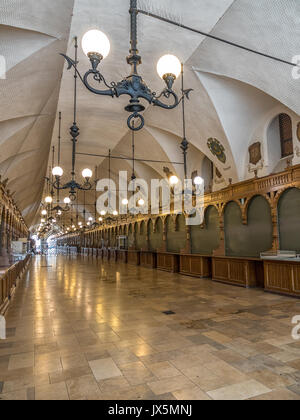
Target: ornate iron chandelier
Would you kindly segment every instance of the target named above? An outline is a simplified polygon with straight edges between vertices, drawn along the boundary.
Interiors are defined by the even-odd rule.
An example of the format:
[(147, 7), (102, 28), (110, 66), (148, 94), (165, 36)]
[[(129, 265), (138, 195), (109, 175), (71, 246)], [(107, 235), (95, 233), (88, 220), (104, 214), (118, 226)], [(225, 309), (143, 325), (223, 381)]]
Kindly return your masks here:
[[(76, 37), (75, 48), (75, 61), (71, 60), (74, 64), (74, 121), (72, 126), (70, 130), (72, 145), (72, 163), (71, 180), (65, 184), (61, 185), (61, 178), (63, 175), (63, 170), (60, 166), (54, 167), (51, 174), (55, 177), (55, 181), (51, 185), (57, 190), (64, 190), (69, 189), (69, 197), (71, 201), (76, 201), (76, 190), (82, 190), (87, 191), (92, 189), (92, 184), (90, 183), (90, 179), (94, 173), (89, 169), (85, 169), (82, 171), (82, 175), (85, 180), (84, 184), (79, 184), (76, 180), (75, 163), (76, 165), (76, 146), (80, 132), (77, 123), (77, 79), (78, 48), (77, 39)], [(60, 144), (59, 147), (60, 150)]]
[[(127, 95), (131, 97), (129, 104), (124, 109), (131, 114), (128, 119), (127, 124), (130, 129), (136, 131), (141, 130), (145, 123), (142, 113), (146, 108), (140, 101), (141, 98), (150, 104), (169, 110), (176, 108), (184, 97), (189, 97), (190, 89), (183, 92), (183, 96), (179, 99), (178, 95), (173, 91), (173, 85), (175, 81), (181, 73), (181, 64), (178, 58), (172, 55), (165, 55), (158, 61), (157, 68), (158, 74), (165, 82), (167, 87), (158, 95), (149, 88), (138, 73), (138, 66), (143, 62), (137, 48), (137, 16), (139, 12), (137, 8), (137, 0), (130, 0), (131, 31), (130, 50), (130, 54), (127, 58), (127, 62), (131, 67), (131, 74), (127, 77), (118, 83), (112, 82), (109, 85), (106, 80), (98, 68), (102, 60), (108, 56), (110, 49), (110, 43), (106, 35), (100, 31), (96, 30), (92, 30), (86, 33), (82, 40), (82, 47), (84, 52), (90, 60), (92, 68), (82, 77), (77, 68), (77, 59), (73, 60), (65, 54), (61, 54), (68, 61), (68, 70), (73, 67), (87, 89), (93, 93), (99, 95), (111, 96), (112, 98)], [(90, 84), (91, 79), (96, 83), (104, 85), (107, 89), (97, 89)], [(170, 105), (162, 100), (173, 101)]]
[[(70, 210), (70, 206), (69, 206), (71, 201), (69, 197), (64, 197), (64, 202), (65, 206), (63, 208), (60, 204), (60, 191), (61, 190), (57, 189), (56, 204), (52, 209), (52, 213), (53, 211), (55, 213), (57, 217), (59, 217), (65, 212), (71, 211)], [(63, 113), (59, 112), (59, 120), (58, 141), (58, 153), (57, 158), (58, 166), (55, 168), (59, 168), (60, 166), (61, 143), (61, 130), (62, 114)], [(52, 177), (51, 181), (53, 185), (54, 159), (55, 151), (55, 147), (53, 147), (52, 171)], [(51, 192), (52, 200), (53, 202), (54, 191)], [(58, 183), (60, 183), (60, 179), (58, 179)], [(49, 182), (50, 178), (50, 176), (48, 180)]]
[[(136, 176), (135, 169), (135, 164), (136, 160), (135, 155), (135, 130), (133, 130), (132, 133), (132, 170), (131, 181), (133, 184), (132, 196), (134, 196), (136, 191), (135, 186), (135, 182), (137, 178)], [(145, 205), (145, 201), (143, 197), (141, 196), (137, 202), (136, 204), (138, 207), (142, 207)], [(121, 203), (123, 207), (128, 209), (128, 207), (130, 203), (127, 196), (122, 201)], [(137, 212), (136, 208), (130, 208), (129, 210), (132, 215), (134, 215), (136, 211)], [(137, 187), (138, 191), (140, 191), (140, 187)]]

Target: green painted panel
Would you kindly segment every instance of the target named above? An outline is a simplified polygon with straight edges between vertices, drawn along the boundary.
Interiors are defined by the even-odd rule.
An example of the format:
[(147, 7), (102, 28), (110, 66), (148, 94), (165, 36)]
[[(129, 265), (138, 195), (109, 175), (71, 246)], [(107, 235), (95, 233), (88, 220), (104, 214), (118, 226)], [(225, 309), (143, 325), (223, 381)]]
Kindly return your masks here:
[(149, 246), (151, 251), (154, 251), (162, 247), (163, 243), (163, 225), (161, 219), (159, 219), (156, 224), (156, 231), (157, 232), (153, 233), (153, 225), (152, 220), (149, 224)]
[(147, 241), (147, 232), (146, 225), (147, 224), (143, 223), (141, 225), (141, 230), (136, 235), (136, 247), (138, 250), (143, 249), (147, 249), (148, 246)]
[(296, 251), (300, 254), (300, 190), (293, 188), (284, 193), (282, 197), (280, 198), (278, 206), (279, 225), (280, 245), (280, 250), (288, 250)]
[(134, 227), (131, 225), (130, 224), (128, 231), (128, 246), (129, 248), (133, 248), (135, 245), (135, 238)]
[(167, 251), (169, 252), (173, 252), (177, 253), (181, 251), (186, 245), (186, 228), (185, 217), (182, 215), (177, 217), (177, 228), (175, 231), (175, 225), (171, 217), (168, 218), (167, 225)]
[(199, 225), (195, 226), (191, 226), (191, 233), (192, 253), (204, 255), (211, 255), (214, 250), (218, 248), (220, 240), (220, 230), (219, 217), (218, 212), (215, 207), (210, 207), (206, 210), (205, 217), (205, 228), (202, 229)]
[(248, 209), (248, 225), (243, 225), (241, 211), (237, 203), (232, 202), (228, 204), (225, 210), (224, 223), (225, 221), (225, 235), (226, 255), (230, 256), (247, 257), (259, 257), (260, 253), (272, 249), (272, 222), (270, 206), (266, 199), (261, 196), (256, 196), (251, 202)]

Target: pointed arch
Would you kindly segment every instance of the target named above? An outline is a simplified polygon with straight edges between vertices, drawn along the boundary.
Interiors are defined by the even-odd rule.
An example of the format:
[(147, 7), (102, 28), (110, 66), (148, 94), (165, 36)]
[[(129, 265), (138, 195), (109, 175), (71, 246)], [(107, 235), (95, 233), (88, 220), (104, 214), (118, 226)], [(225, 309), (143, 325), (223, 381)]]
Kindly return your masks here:
[(191, 237), (192, 253), (206, 255), (211, 255), (215, 249), (219, 248), (220, 238), (220, 222), (219, 213), (216, 207), (211, 205), (205, 209), (204, 218), (204, 224), (203, 229), (200, 225), (195, 226), (191, 226)]
[(162, 219), (161, 217), (157, 217), (154, 221), (150, 220), (149, 226), (153, 225), (154, 228), (149, 231), (148, 230), (149, 238), (149, 248), (151, 251), (155, 251), (161, 248), (163, 244), (163, 232), (164, 228)]
[(278, 219), (279, 235), (280, 249), (288, 251), (295, 251), (300, 254), (300, 188), (287, 188), (280, 196), (278, 202)]

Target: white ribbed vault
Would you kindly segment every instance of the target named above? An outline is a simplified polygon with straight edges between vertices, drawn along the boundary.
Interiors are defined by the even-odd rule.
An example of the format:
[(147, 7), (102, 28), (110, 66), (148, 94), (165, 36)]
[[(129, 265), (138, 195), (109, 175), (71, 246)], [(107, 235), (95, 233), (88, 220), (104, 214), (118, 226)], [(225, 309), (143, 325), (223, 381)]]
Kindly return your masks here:
[[(57, 145), (58, 111), (63, 113), (63, 132), (62, 165), (66, 174), (70, 169), (71, 146), (69, 131), (72, 120), (73, 76), (71, 72), (67, 72), (60, 52), (73, 56), (74, 36), (81, 38), (87, 30), (97, 27), (107, 34), (111, 42), (111, 53), (101, 66), (108, 81), (117, 81), (128, 74), (129, 68), (125, 60), (129, 47), (129, 20), (127, 0), (54, 0), (50, 2), (45, 0), (0, 0), (0, 54), (6, 57), (7, 79), (0, 81), (0, 174), (9, 180), (9, 188), (29, 225), (34, 224), (44, 188), (44, 178), (48, 166), (51, 144)], [(300, 81), (292, 78), (291, 67), (154, 20), (144, 16), (139, 16), (139, 47), (143, 60), (140, 72), (153, 90), (160, 91), (163, 85), (156, 73), (156, 63), (160, 56), (166, 53), (176, 54), (186, 65), (186, 86), (195, 89), (187, 106), (187, 135), (191, 144), (189, 156), (189, 174), (196, 170), (201, 174), (203, 161), (206, 155), (222, 173), (222, 179), (212, 185), (215, 189), (225, 187), (231, 177), (235, 183), (253, 176), (248, 170), (248, 147), (257, 140), (262, 143), (264, 165), (258, 174), (265, 175), (275, 169), (268, 150), (266, 130), (273, 118), (281, 112), (287, 112), (293, 120), (295, 149), (299, 146), (296, 131), (300, 110)], [(139, 4), (145, 8), (150, 7), (165, 15), (168, 10), (186, 24), (243, 45), (291, 61), (299, 52), (299, 32), (300, 2), (296, 0), (192, 0), (148, 0)], [(93, 95), (80, 85), (78, 100), (78, 122), (81, 132), (77, 151), (107, 155), (109, 148), (116, 155), (130, 156), (130, 135), (126, 126), (127, 114), (123, 109), (128, 99), (114, 99)], [(146, 123), (145, 129), (137, 135), (136, 156), (170, 161), (182, 159), (179, 148), (182, 132), (180, 110), (167, 111), (149, 107), (145, 113)], [(137, 175), (146, 179), (164, 176), (162, 164), (141, 163), (136, 166)], [(101, 175), (107, 177), (107, 160), (80, 156), (78, 160), (78, 174), (87, 166), (94, 168), (97, 164)], [(223, 144), (227, 158), (225, 165), (212, 155), (207, 145), (208, 138), (216, 138)], [(114, 161), (112, 168), (115, 175), (120, 170), (131, 170), (131, 161)], [(83, 73), (90, 65), (80, 49), (80, 69)], [(170, 164), (169, 168), (182, 177), (182, 170)], [(87, 203), (93, 202), (93, 194), (87, 194)], [(296, 152), (293, 163), (300, 163), (300, 158)], [(175, 87), (180, 88), (178, 81)]]

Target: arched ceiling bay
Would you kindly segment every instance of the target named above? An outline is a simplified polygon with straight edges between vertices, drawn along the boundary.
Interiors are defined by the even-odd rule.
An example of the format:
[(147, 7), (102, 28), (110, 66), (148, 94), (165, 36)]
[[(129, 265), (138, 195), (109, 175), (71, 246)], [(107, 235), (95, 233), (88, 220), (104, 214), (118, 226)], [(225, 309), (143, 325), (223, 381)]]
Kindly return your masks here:
[(55, 119), (63, 66), (63, 60), (58, 53), (66, 51), (68, 41), (74, 0), (54, 0), (50, 2), (45, 0), (0, 0), (0, 54), (5, 58), (6, 70), (6, 78), (0, 80), (0, 89), (1, 93), (0, 108), (0, 173), (4, 179), (8, 178), (8, 188), (13, 195), (14, 200), (21, 211), (28, 225), (32, 224), (38, 210), (44, 186), (44, 179), (48, 163), (53, 127)]
[[(298, 39), (300, 32), (299, 26), (300, 22), (300, 2), (296, 0), (262, 0), (258, 1), (248, 0), (236, 0), (211, 32), (213, 36), (221, 37), (244, 46), (282, 59), (291, 62), (294, 56), (299, 55)], [(206, 38), (201, 44), (190, 59), (188, 64), (203, 71), (225, 76), (245, 82), (258, 88), (281, 102), (296, 113), (300, 114), (299, 89), (299, 80), (295, 80), (292, 76), (292, 67), (283, 63), (277, 62), (211, 39)]]
[(197, 72), (198, 76), (206, 90), (209, 94), (212, 102), (218, 114), (219, 119), (228, 140), (229, 140), (239, 178), (242, 181), (245, 171), (245, 160), (240, 158), (244, 155), (244, 151), (248, 149), (250, 140), (254, 130), (259, 121), (265, 118), (271, 109), (278, 107), (278, 102), (273, 98), (254, 87), (229, 78), (221, 77), (201, 72)]

